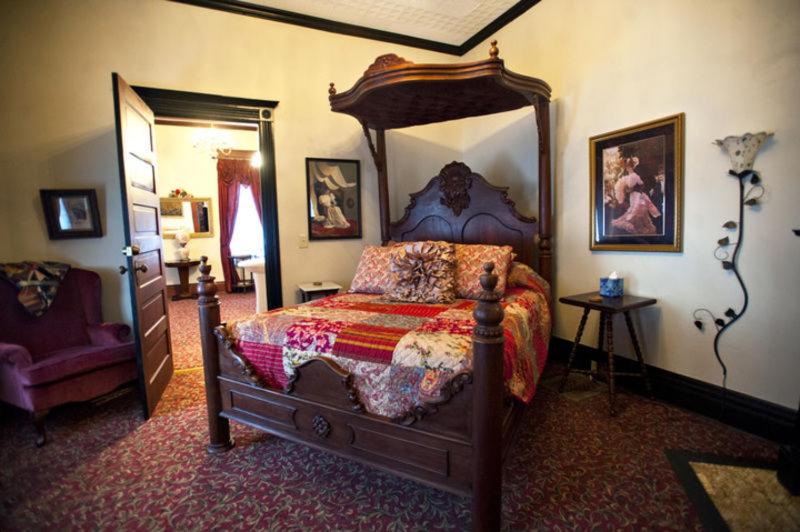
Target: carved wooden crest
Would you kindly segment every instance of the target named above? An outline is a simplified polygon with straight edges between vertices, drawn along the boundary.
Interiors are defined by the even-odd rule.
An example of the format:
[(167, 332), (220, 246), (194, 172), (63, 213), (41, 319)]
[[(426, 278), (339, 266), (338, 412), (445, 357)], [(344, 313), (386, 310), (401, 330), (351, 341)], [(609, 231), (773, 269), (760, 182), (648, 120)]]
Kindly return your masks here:
[(375, 60), (364, 73), (365, 76), (383, 71), (393, 67), (397, 67), (411, 65), (413, 63), (392, 53), (379, 56)]
[(469, 207), (470, 201), (469, 190), (472, 184), (472, 171), (466, 164), (459, 162), (452, 162), (444, 167), (438, 176), (439, 180), (439, 187), (442, 194), (440, 201), (441, 204), (451, 209), (457, 217), (462, 211)]

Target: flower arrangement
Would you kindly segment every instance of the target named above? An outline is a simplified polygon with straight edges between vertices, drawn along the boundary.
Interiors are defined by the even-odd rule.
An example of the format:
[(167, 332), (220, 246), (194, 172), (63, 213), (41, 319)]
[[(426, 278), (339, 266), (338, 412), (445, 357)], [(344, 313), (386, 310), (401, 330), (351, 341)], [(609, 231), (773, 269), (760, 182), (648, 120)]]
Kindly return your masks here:
[(175, 189), (170, 191), (169, 193), (169, 197), (172, 198), (191, 198), (194, 196), (193, 195), (189, 193), (184, 189), (181, 189), (177, 188)]

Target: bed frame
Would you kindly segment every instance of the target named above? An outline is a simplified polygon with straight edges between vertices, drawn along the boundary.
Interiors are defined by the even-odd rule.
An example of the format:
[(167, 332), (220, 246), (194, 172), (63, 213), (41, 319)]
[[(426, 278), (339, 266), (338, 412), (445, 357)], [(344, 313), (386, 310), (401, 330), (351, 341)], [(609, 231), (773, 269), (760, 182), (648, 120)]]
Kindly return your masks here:
[[(444, 240), (459, 243), (511, 244), (521, 261), (535, 266), (547, 280), (551, 279), (549, 137), (547, 106), (550, 90), (544, 82), (507, 72), (493, 42), (489, 60), (457, 65), (416, 65), (395, 56), (381, 56), (350, 91), (337, 96), (331, 83), (331, 109), (355, 115), (362, 124), (378, 167), (382, 239), (388, 241)], [(228, 421), (233, 420), (280, 437), (334, 453), (434, 487), (472, 497), (472, 530), (499, 530), (500, 524), (503, 462), (525, 409), (519, 402), (504, 398), (502, 309), (493, 291), (498, 279), (489, 263), (480, 279), (484, 291), (474, 311), (473, 373), (454, 379), (437, 402), (426, 403), (401, 420), (366, 413), (349, 374), (332, 360), (314, 359), (300, 365), (285, 390), (267, 389), (237, 349), (220, 320), (220, 305), (210, 267), (203, 256), (198, 287), (198, 299), (210, 438), (209, 453), (223, 452), (233, 447)], [(476, 99), (458, 102), (460, 110), (448, 105), (435, 115), (437, 120), (508, 110), (532, 104), (539, 115), (540, 197), (540, 221), (519, 214), (504, 188), (493, 186), (462, 163), (451, 162), (420, 191), (414, 194), (400, 221), (389, 223), (383, 124), (398, 127), (432, 122), (431, 113), (415, 112), (422, 98), (436, 103), (454, 92), (463, 95), (475, 95), (485, 102), (476, 114)], [(369, 128), (377, 128), (378, 148), (373, 147)], [(397, 97), (413, 93), (409, 99)]]

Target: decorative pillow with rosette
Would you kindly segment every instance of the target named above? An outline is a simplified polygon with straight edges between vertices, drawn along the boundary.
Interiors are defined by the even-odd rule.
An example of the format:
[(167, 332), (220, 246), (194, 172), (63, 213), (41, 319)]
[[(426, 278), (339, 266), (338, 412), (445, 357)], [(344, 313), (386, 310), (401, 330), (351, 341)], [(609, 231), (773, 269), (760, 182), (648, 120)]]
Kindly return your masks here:
[(453, 244), (441, 241), (423, 241), (406, 243), (391, 248), (391, 285), (384, 295), (388, 300), (422, 303), (452, 303), (455, 299), (455, 254)]
[(544, 279), (528, 265), (518, 262), (513, 262), (508, 272), (507, 281), (507, 287), (520, 287), (544, 291), (549, 297), (550, 288), (549, 283)]
[(459, 298), (476, 299), (480, 296), (482, 289), (480, 283), (480, 277), (483, 273), (483, 265), (487, 262), (493, 262), (495, 266), (494, 272), (498, 277), (498, 282), (495, 291), (501, 297), (505, 292), (507, 273), (515, 255), (511, 246), (502, 246), (478, 244), (455, 244), (456, 266), (456, 293)]
[(383, 294), (387, 289), (391, 280), (391, 274), (390, 267), (391, 261), (390, 256), (391, 246), (384, 247), (375, 245), (369, 245), (364, 248), (353, 280), (350, 287), (349, 292), (353, 292), (377, 294)]

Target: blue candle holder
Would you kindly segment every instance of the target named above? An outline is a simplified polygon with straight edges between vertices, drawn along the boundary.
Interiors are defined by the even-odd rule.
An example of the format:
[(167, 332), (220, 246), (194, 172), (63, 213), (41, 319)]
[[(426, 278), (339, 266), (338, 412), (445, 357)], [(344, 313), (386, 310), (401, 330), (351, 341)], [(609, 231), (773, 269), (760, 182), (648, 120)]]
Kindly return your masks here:
[(600, 285), (599, 292), (601, 296), (614, 298), (617, 297), (622, 297), (624, 292), (624, 283), (622, 278), (613, 279), (606, 277), (600, 278)]

